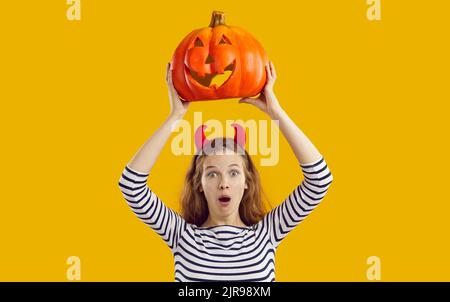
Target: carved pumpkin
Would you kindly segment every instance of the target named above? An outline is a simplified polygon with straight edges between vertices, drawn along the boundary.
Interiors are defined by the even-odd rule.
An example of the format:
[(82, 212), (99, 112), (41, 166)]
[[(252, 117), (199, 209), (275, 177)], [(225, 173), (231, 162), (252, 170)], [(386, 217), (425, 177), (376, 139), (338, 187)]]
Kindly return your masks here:
[[(266, 80), (265, 66), (268, 62), (268, 57), (260, 43), (246, 31), (238, 27), (225, 25), (225, 16), (223, 12), (214, 11), (209, 27), (194, 30), (185, 37), (176, 49), (172, 59), (172, 76), (174, 85), (181, 98), (186, 101), (210, 100), (256, 96), (263, 88)], [(222, 79), (223, 83), (216, 83)]]

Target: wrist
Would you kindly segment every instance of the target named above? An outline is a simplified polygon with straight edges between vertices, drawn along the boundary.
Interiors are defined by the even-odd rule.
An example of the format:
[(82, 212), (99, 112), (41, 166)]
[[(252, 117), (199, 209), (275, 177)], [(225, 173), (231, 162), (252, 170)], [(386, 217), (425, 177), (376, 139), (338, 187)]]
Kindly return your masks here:
[(272, 120), (279, 120), (283, 115), (285, 113), (282, 107), (281, 106), (277, 106), (270, 110), (270, 114), (269, 115)]
[(172, 119), (176, 120), (181, 119), (183, 118), (186, 112), (176, 112), (174, 111), (169, 113), (168, 119)]
[(171, 132), (176, 131), (174, 130), (178, 128), (177, 127), (180, 121), (182, 120), (183, 116), (184, 115), (176, 114), (172, 114), (172, 113), (166, 118), (165, 122), (169, 127)]

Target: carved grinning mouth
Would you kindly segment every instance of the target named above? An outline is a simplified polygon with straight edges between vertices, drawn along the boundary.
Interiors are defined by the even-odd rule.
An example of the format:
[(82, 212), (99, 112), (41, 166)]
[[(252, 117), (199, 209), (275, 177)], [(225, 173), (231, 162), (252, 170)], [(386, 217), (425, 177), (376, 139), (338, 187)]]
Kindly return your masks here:
[(225, 67), (224, 72), (221, 74), (218, 73), (214, 74), (206, 73), (203, 77), (198, 75), (196, 72), (191, 70), (186, 66), (185, 67), (190, 74), (194, 80), (203, 86), (208, 87), (213, 87), (217, 88), (223, 85), (230, 77), (234, 71), (235, 67), (235, 59), (232, 63)]

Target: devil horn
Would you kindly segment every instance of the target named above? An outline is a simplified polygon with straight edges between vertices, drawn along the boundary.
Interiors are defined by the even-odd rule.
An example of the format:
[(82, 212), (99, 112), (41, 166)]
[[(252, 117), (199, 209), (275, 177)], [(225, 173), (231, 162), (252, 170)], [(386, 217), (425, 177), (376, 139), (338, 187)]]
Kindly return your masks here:
[(202, 124), (202, 125), (197, 128), (195, 132), (194, 137), (195, 143), (197, 150), (201, 150), (205, 144), (206, 144), (210, 141), (208, 139), (207, 141), (204, 131), (204, 129), (208, 127), (207, 126)]
[(234, 142), (239, 145), (244, 149), (245, 149), (246, 140), (246, 136), (245, 129), (240, 125), (236, 123), (232, 123), (234, 124), (230, 125), (234, 127), (235, 134), (234, 132)]

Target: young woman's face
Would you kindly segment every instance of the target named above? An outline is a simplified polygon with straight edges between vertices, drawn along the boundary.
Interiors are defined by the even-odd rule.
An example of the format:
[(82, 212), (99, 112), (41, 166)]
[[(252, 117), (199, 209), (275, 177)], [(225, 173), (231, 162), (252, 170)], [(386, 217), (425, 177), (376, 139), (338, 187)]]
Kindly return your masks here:
[(230, 151), (225, 151), (225, 153), (219, 153), (215, 155), (210, 155), (206, 157), (203, 163), (203, 170), (201, 182), (202, 187), (199, 191), (204, 192), (207, 201), (210, 214), (218, 218), (228, 218), (234, 215), (239, 215), (239, 206), (243, 196), (244, 192), (247, 187), (244, 171), (243, 161), (241, 156)]

